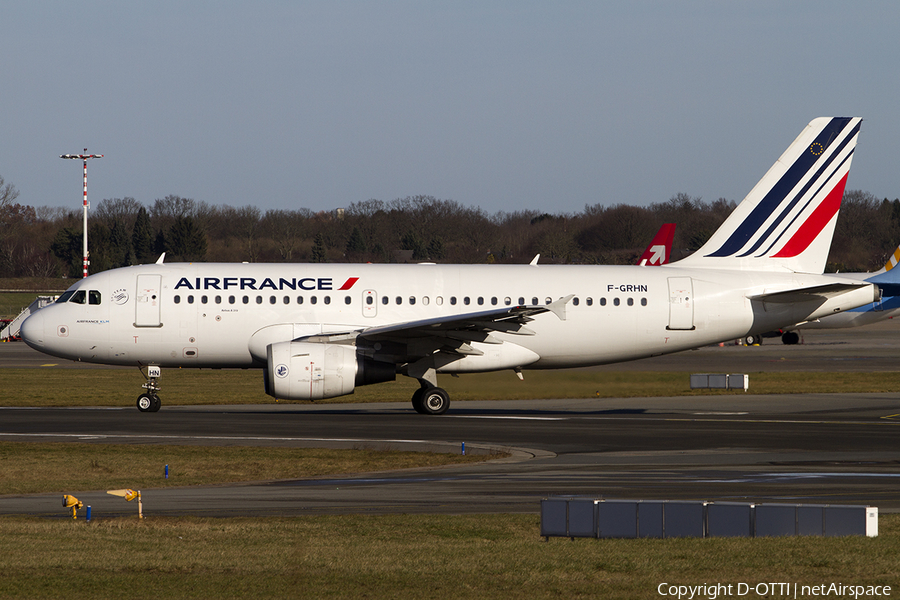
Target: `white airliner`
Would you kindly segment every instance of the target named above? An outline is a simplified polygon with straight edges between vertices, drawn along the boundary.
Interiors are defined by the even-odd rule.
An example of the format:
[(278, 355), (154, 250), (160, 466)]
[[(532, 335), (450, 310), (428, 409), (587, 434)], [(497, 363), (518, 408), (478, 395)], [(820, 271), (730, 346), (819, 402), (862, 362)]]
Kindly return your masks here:
[(598, 365), (670, 353), (785, 327), (873, 302), (879, 294), (875, 284), (822, 274), (859, 131), (860, 118), (817, 118), (808, 125), (699, 252), (683, 260), (660, 266), (538, 265), (536, 259), (527, 265), (255, 264), (153, 264), (114, 269), (78, 281), (53, 304), (38, 311), (22, 325), (22, 338), (33, 348), (58, 357), (96, 363), (145, 367), (149, 380), (136, 405), (143, 412), (160, 408), (158, 378), (163, 367), (262, 368), (266, 393), (280, 399), (324, 399), (352, 393), (357, 386), (393, 380), (397, 373), (417, 379), (421, 385), (411, 400), (416, 412), (443, 414), (450, 404), (447, 392), (437, 386), (437, 374), (507, 370), (546, 369)]
[(839, 329), (863, 326), (900, 316), (900, 268), (896, 268), (900, 259), (900, 247), (898, 247), (881, 270), (875, 273), (844, 273), (840, 275), (846, 279), (869, 282), (877, 285), (881, 292), (881, 296), (877, 301), (836, 314), (831, 315), (785, 328), (782, 338), (783, 343), (790, 345), (798, 343), (800, 339), (797, 329)]

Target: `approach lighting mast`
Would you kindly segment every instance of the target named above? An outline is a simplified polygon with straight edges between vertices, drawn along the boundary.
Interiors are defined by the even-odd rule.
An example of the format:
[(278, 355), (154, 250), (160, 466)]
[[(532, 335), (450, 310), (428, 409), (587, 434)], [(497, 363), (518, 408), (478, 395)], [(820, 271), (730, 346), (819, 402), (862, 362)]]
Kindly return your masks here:
[(102, 158), (104, 155), (99, 155), (87, 154), (87, 147), (82, 154), (77, 155), (71, 154), (60, 155), (60, 158), (67, 159), (83, 159), (83, 276), (85, 279), (88, 275), (89, 256), (88, 251), (88, 232), (87, 215), (89, 206), (87, 188), (87, 159)]

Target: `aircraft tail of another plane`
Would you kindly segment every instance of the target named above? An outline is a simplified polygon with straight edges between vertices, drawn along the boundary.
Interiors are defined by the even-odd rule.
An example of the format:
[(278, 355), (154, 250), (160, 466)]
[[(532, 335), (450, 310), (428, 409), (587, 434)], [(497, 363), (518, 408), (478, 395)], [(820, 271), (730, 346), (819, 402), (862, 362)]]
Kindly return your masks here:
[(822, 117), (812, 120), (708, 241), (694, 254), (679, 262), (679, 266), (731, 269), (823, 273), (861, 123), (861, 118)]
[(671, 254), (671, 250), (675, 232), (676, 224), (672, 223), (665, 223), (661, 227), (652, 240), (639, 259), (638, 264), (641, 266), (656, 266), (668, 263)]

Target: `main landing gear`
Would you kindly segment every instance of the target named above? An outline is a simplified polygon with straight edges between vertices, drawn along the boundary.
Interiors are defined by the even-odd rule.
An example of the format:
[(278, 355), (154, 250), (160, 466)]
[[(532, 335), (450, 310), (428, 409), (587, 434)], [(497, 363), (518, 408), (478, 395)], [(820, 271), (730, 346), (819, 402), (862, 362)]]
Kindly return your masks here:
[(448, 410), (450, 402), (449, 395), (444, 389), (434, 386), (427, 382), (419, 380), (422, 386), (412, 395), (412, 404), (417, 413), (421, 414), (436, 415), (444, 414)]
[(161, 368), (157, 366), (148, 366), (147, 371), (147, 382), (141, 385), (148, 391), (139, 396), (137, 400), (137, 407), (140, 412), (158, 412), (161, 406), (161, 401), (157, 393), (161, 389), (157, 382), (161, 374)]

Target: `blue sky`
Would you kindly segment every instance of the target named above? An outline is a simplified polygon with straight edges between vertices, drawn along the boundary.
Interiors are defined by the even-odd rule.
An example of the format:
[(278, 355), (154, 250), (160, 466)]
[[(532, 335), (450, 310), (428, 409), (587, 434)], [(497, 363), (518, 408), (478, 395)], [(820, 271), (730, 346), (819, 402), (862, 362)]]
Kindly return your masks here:
[(861, 116), (865, 120), (847, 186), (883, 197), (900, 198), (900, 170), (891, 140), (900, 134), (898, 71), (900, 3), (893, 1), (851, 3), (827, 1), (683, 2), (382, 1), (126, 2), (37, 0), (0, 6), (0, 176), (17, 187), (24, 205), (81, 207), (81, 163), (57, 158), (86, 148), (106, 156), (89, 164), (89, 200), (131, 196), (146, 204), (171, 193), (214, 204), (326, 210), (373, 198), (385, 201), (422, 193), (489, 211), (580, 212), (585, 205), (662, 202), (679, 192), (712, 201), (720, 197), (740, 201), (812, 117)]

